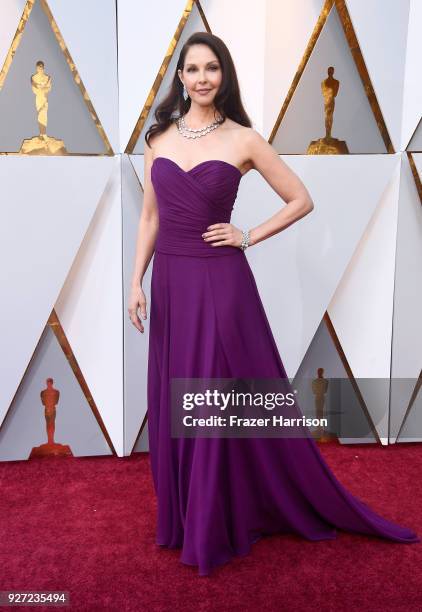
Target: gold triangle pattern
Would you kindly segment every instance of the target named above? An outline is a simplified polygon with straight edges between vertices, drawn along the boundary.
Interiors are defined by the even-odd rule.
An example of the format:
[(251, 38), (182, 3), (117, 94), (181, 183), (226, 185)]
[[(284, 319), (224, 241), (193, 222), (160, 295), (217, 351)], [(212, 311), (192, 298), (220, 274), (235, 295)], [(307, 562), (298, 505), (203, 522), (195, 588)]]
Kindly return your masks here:
[[(116, 451), (97, 407), (71, 347), (55, 310), (53, 309), (47, 322), (54, 334), (76, 378), (89, 405), (96, 420), (113, 455), (117, 455)], [(10, 405), (0, 426), (0, 430), (5, 423), (19, 389), (29, 369), (37, 347), (35, 347), (33, 354), (27, 366)]]
[(413, 407), (419, 392), (422, 386), (422, 370), (421, 370), (410, 398), (409, 403), (404, 416), (400, 427), (396, 437), (396, 442), (399, 438), (401, 433), (404, 426)]
[[(17, 49), (22, 38), (25, 27), (30, 17), (31, 12), (36, 2), (39, 1), (47, 17), (53, 32), (73, 76), (74, 80), (82, 95), (85, 104), (96, 126), (98, 132), (104, 144), (106, 151), (105, 155), (110, 155), (114, 155), (113, 150), (84, 85), (58, 26), (48, 5), (47, 0), (27, 0), (23, 12), (0, 74), (0, 92), (3, 86)], [(21, 155), (26, 153), (0, 153), (4, 155)], [(81, 155), (79, 154), (65, 153), (68, 155)], [(103, 153), (95, 155), (104, 155)]]
[(327, 311), (326, 311), (323, 317), (325, 323), (334, 345), (341, 360), (343, 366), (347, 374), (359, 403), (370, 427), (375, 440), (379, 443), (381, 443), (381, 441), (366, 404), (358, 385), (346, 356), (329, 315)]
[(335, 6), (342, 25), (346, 39), (364, 87), (365, 92), (373, 113), (379, 130), (388, 153), (395, 153), (394, 148), (377, 99), (352, 23), (349, 13), (346, 6), (345, 0), (325, 0), (324, 4), (293, 80), (273, 128), (269, 138), (269, 143), (273, 142), (285, 114), (290, 103), (319, 37), (327, 20), (329, 14)]

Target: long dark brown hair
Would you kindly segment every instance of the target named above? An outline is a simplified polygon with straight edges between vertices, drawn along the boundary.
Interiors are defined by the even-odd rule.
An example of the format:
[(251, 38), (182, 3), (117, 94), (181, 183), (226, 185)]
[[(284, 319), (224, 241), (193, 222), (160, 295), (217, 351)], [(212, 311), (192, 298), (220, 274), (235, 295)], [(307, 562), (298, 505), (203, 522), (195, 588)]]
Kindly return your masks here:
[(252, 127), (252, 123), (245, 110), (242, 103), (236, 71), (230, 52), (224, 42), (218, 37), (208, 32), (194, 32), (186, 41), (181, 50), (171, 85), (167, 94), (154, 111), (154, 115), (156, 122), (151, 125), (145, 135), (145, 140), (150, 147), (149, 140), (154, 134), (164, 133), (177, 116), (183, 115), (189, 110), (191, 102), (190, 97), (185, 101), (183, 97), (183, 85), (178, 75), (178, 69), (183, 70), (187, 51), (194, 44), (205, 44), (215, 53), (222, 69), (222, 81), (214, 100), (214, 106), (223, 119), (227, 117), (236, 122), (247, 127)]

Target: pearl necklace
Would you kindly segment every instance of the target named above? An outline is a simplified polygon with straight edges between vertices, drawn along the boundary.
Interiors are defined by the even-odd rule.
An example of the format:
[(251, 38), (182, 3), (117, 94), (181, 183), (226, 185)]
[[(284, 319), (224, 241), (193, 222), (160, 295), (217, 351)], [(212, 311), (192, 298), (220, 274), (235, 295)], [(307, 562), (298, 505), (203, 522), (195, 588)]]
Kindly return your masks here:
[(177, 126), (179, 133), (183, 136), (187, 138), (196, 138), (201, 137), (205, 135), (218, 127), (222, 123), (222, 119), (219, 119), (208, 125), (202, 128), (196, 129), (192, 129), (187, 127), (183, 116), (177, 119)]

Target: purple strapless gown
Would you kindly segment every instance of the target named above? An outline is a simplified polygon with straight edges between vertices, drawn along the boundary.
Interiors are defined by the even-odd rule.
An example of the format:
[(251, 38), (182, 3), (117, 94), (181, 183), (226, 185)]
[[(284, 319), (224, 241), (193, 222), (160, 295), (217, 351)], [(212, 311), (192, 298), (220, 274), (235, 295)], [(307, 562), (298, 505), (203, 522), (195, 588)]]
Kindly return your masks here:
[(170, 378), (287, 378), (249, 263), (243, 251), (231, 246), (213, 247), (200, 236), (210, 224), (229, 221), (242, 174), (235, 166), (220, 160), (207, 160), (186, 172), (167, 157), (157, 157), (152, 165), (151, 176), (159, 207), (159, 227), (152, 269), (148, 371), (148, 422), (151, 469), (158, 504), (156, 544), (181, 549), (180, 561), (198, 567), (199, 575), (205, 575), (234, 556), (248, 554), (252, 543), (262, 535), (295, 533), (313, 541), (336, 538), (336, 528), (405, 543), (421, 541), (413, 531), (383, 518), (346, 490), (333, 474), (313, 438), (171, 438), (170, 433)]

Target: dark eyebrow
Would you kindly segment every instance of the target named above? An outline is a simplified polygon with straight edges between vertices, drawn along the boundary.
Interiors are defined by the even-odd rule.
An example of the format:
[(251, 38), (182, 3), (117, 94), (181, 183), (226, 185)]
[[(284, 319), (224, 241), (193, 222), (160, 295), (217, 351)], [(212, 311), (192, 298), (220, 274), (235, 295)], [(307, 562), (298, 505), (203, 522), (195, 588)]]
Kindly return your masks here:
[[(218, 63), (218, 59), (214, 60), (212, 60), (206, 63), (208, 64), (206, 65), (214, 63)], [(186, 66), (194, 66), (197, 64), (193, 63), (187, 63)]]

